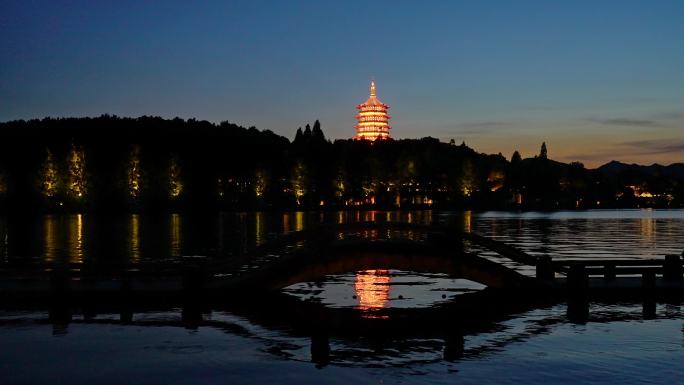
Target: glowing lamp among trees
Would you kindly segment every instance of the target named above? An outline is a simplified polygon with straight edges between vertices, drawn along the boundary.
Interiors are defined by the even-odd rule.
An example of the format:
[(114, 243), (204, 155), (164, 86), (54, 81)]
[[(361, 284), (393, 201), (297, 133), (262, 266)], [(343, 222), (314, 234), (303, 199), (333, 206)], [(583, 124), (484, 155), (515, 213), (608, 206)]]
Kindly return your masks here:
[(305, 166), (300, 160), (295, 166), (293, 170), (291, 184), (292, 182), (292, 190), (295, 196), (296, 201), (297, 205), (302, 204), (301, 199), (307, 192), (307, 184), (308, 180), (307, 175), (307, 171)]
[(142, 181), (142, 173), (140, 163), (140, 150), (138, 146), (134, 146), (131, 152), (128, 164), (127, 180), (128, 184), (129, 195), (134, 199), (138, 198), (140, 194)]
[(67, 159), (68, 169), (68, 194), (73, 197), (80, 198), (86, 195), (86, 188), (87, 184), (85, 166), (85, 153), (82, 148), (72, 144), (72, 146)]
[(183, 186), (180, 175), (181, 169), (178, 161), (175, 156), (172, 156), (170, 162), (168, 171), (169, 185), (169, 196), (172, 198), (178, 198), (181, 194), (183, 190)]
[(254, 191), (257, 198), (261, 198), (265, 192), (267, 187), (268, 177), (267, 173), (263, 170), (257, 170), (255, 174), (254, 187)]
[(53, 197), (57, 194), (58, 190), (58, 186), (59, 178), (57, 169), (52, 152), (48, 149), (46, 152), (46, 157), (43, 163), (41, 168), (39, 185), (41, 193), (46, 197)]

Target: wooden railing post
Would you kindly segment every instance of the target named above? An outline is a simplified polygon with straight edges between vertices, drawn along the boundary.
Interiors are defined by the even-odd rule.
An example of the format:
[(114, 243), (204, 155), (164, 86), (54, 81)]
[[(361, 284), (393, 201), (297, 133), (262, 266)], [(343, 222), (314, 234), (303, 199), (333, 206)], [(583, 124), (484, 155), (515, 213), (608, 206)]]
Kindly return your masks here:
[(69, 271), (65, 269), (60, 268), (56, 268), (51, 271), (50, 276), (50, 286), (54, 296), (59, 297), (63, 296), (69, 293), (71, 289), (71, 275)]
[(664, 280), (669, 281), (682, 281), (682, 260), (680, 256), (676, 255), (666, 255), (663, 265), (663, 276)]
[(655, 290), (656, 282), (656, 276), (654, 271), (652, 270), (647, 270), (642, 273), (642, 288), (645, 292), (650, 293), (654, 291)]
[(613, 262), (607, 262), (604, 266), (604, 279), (607, 281), (615, 281), (616, 279), (616, 264)]
[(203, 276), (203, 270), (199, 265), (189, 264), (183, 267), (182, 276), (182, 287), (186, 294), (193, 295), (197, 295), (201, 291), (203, 284), (204, 277)]
[(581, 263), (576, 263), (571, 265), (568, 274), (568, 285), (572, 292), (577, 293), (583, 292), (587, 289), (588, 283), (588, 278), (585, 266)]

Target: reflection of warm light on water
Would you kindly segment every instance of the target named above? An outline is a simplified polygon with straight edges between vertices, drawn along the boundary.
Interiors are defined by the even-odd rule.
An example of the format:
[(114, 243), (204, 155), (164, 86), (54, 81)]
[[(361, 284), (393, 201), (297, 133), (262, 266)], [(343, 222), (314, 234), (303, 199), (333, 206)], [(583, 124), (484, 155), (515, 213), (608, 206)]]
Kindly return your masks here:
[(343, 224), (345, 221), (345, 212), (341, 211), (338, 211), (337, 214), (337, 224)]
[(433, 223), (432, 210), (428, 210), (425, 214), (424, 223), (428, 224), (432, 224)]
[(304, 228), (304, 212), (299, 211), (295, 213), (295, 231), (302, 231)]
[(289, 213), (284, 213), (282, 219), (282, 224), (283, 228), (282, 230), (283, 234), (286, 234), (290, 232), (290, 217)]
[(69, 239), (68, 250), (70, 263), (82, 263), (84, 258), (84, 244), (83, 221), (83, 214), (69, 215)]
[(650, 216), (646, 218), (641, 218), (640, 223), (641, 241), (645, 243), (654, 243), (656, 236), (656, 220)]
[(472, 211), (469, 210), (464, 212), (464, 232), (468, 233), (472, 232)]
[(376, 220), (376, 211), (370, 211), (365, 213), (364, 214), (364, 221), (367, 222), (375, 222)]
[(354, 289), (358, 302), (358, 309), (364, 312), (371, 312), (382, 308), (386, 306), (389, 299), (390, 284), (390, 278), (388, 270), (365, 270), (357, 273), (354, 285)]
[(139, 215), (135, 214), (130, 216), (129, 223), (129, 252), (132, 263), (138, 263), (140, 259), (140, 246)]
[(44, 260), (46, 263), (50, 263), (54, 262), (56, 256), (55, 251), (57, 241), (56, 236), (56, 218), (52, 215), (46, 215), (44, 218)]
[(255, 240), (256, 246), (260, 246), (265, 240), (265, 236), (264, 213), (262, 212), (257, 212), (255, 215)]
[(181, 219), (179, 214), (171, 214), (170, 221), (170, 252), (171, 256), (181, 256)]
[[(336, 214), (336, 223), (340, 225), (344, 224), (346, 221), (345, 222), (346, 216), (346, 212), (342, 211), (338, 211)], [(338, 232), (337, 235), (337, 240), (344, 240), (345, 236), (344, 232)]]

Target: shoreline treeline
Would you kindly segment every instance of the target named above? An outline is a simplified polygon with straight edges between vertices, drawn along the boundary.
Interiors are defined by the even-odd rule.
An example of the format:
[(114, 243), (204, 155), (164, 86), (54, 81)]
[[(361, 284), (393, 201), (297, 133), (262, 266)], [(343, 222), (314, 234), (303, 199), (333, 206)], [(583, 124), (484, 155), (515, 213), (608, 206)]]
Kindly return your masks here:
[(445, 143), (433, 138), (393, 140), (373, 143), (349, 140), (327, 141), (319, 122), (298, 131), (293, 142), (268, 130), (262, 131), (225, 122), (218, 124), (192, 119), (164, 119), (157, 117), (123, 118), (105, 115), (95, 118), (46, 119), (0, 123), (0, 208), (4, 210), (64, 211), (124, 211), (213, 209), (240, 210), (338, 209), (348, 207), (401, 208), (430, 207), (450, 209), (568, 209), (658, 207), (684, 207), (684, 164), (660, 168), (632, 166), (612, 162), (595, 170), (588, 170), (579, 162), (567, 164), (550, 160), (545, 143), (536, 157), (523, 159), (516, 151), (508, 161), (503, 155), (480, 154), (463, 144)]

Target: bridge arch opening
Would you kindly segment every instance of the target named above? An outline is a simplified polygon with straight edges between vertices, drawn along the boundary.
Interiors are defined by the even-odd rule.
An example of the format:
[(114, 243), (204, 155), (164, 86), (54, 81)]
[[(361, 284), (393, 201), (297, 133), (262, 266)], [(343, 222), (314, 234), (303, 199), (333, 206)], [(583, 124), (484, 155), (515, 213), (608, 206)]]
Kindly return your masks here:
[(311, 282), (302, 282), (284, 288), (283, 292), (305, 301), (313, 301), (329, 307), (356, 308), (363, 313), (372, 314), (385, 308), (424, 308), (449, 301), (461, 295), (478, 292), (485, 289), (485, 285), (465, 279), (441, 273), (425, 273), (410, 271), (387, 269), (371, 269), (351, 272), (327, 277), (321, 281)]
[(488, 287), (499, 288), (521, 285), (521, 276), (513, 271), (493, 262), (472, 255), (462, 254), (452, 256), (441, 254), (417, 253), (413, 252), (405, 253), (352, 250), (330, 251), (321, 257), (314, 255), (303, 256), (290, 264), (286, 262), (274, 267), (270, 273), (262, 278), (260, 284), (272, 290), (279, 290), (297, 283), (322, 281), (325, 277), (361, 271), (378, 270), (388, 270), (409, 271), (430, 274), (444, 274), (450, 277), (462, 278), (482, 284)]

